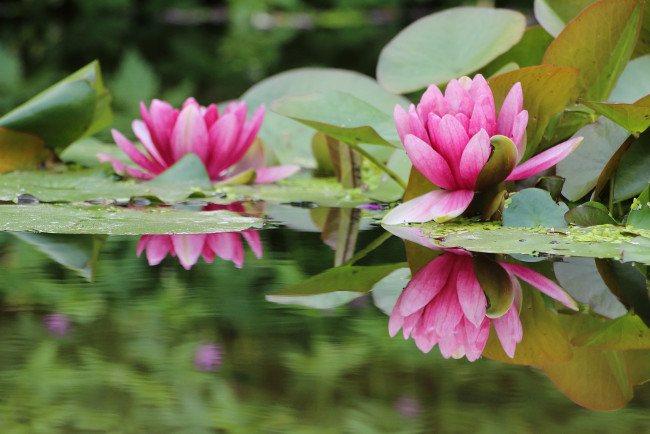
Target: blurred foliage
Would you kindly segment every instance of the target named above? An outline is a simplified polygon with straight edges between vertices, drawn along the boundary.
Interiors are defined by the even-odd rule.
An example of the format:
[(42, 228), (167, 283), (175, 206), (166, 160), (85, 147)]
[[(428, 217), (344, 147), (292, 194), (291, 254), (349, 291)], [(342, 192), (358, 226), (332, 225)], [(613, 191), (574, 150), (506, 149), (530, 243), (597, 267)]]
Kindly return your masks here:
[[(410, 342), (387, 337), (387, 318), (365, 298), (333, 310), (320, 311), (275, 305), (264, 300), (264, 293), (285, 287), (327, 268), (328, 247), (318, 241), (318, 234), (273, 230), (262, 232), (266, 255), (260, 262), (247, 255), (244, 271), (227, 262), (200, 263), (187, 273), (170, 257), (157, 267), (148, 267), (144, 258), (135, 258), (135, 239), (112, 236), (100, 254), (95, 283), (90, 283), (7, 232), (0, 235), (0, 265), (4, 279), (0, 286), (0, 344), (4, 352), (0, 362), (0, 428), (4, 432), (213, 432), (214, 428), (232, 432), (417, 432), (502, 432), (505, 419), (511, 432), (553, 432), (568, 430), (596, 432), (641, 432), (650, 422), (647, 410), (650, 400), (647, 387), (636, 389), (637, 396), (625, 409), (615, 413), (590, 413), (570, 402), (538, 371), (483, 359), (475, 363), (442, 359), (438, 353), (423, 354)], [(213, 342), (221, 344), (225, 359), (218, 372), (199, 372), (191, 362), (197, 345)], [(64, 337), (51, 336), (43, 322), (46, 313), (66, 314), (73, 324)], [(364, 261), (381, 264), (401, 250), (401, 241), (394, 238)], [(376, 233), (361, 233), (362, 246)]]
[[(0, 101), (0, 116), (30, 98), (42, 89), (95, 59), (99, 59), (105, 72), (106, 82), (113, 95), (115, 114), (114, 127), (125, 133), (130, 131), (130, 121), (139, 115), (138, 101), (160, 98), (178, 106), (191, 94), (204, 104), (237, 98), (257, 80), (288, 69), (305, 66), (322, 66), (346, 68), (374, 76), (376, 61), (383, 46), (402, 28), (412, 21), (433, 11), (453, 6), (478, 4), (514, 7), (531, 12), (532, 0), (489, 1), (415, 0), (236, 0), (211, 2), (204, 0), (126, 0), (104, 1), (74, 0), (8, 0), (0, 5)], [(111, 141), (106, 130), (101, 138)]]

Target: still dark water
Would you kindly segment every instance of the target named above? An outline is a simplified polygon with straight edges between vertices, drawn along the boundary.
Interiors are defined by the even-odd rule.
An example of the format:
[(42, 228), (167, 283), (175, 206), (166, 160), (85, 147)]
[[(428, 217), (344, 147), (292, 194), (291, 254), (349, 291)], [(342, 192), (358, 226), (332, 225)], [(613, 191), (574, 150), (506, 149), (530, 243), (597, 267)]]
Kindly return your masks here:
[[(540, 369), (503, 363), (484, 358), (475, 361), (444, 359), (437, 347), (424, 355), (411, 340), (388, 336), (388, 313), (409, 277), (399, 273), (379, 289), (338, 306), (320, 309), (275, 302), (265, 296), (296, 284), (333, 267), (334, 251), (323, 242), (306, 209), (277, 207), (266, 210), (269, 215), (291, 216), (290, 227), (277, 220), (277, 227), (259, 230), (264, 254), (258, 260), (247, 245), (243, 268), (217, 258), (210, 264), (201, 259), (188, 271), (169, 255), (157, 266), (150, 267), (145, 256), (136, 257), (138, 237), (108, 237), (99, 254), (92, 283), (78, 272), (61, 264), (61, 251), (16, 234), (0, 233), (0, 433), (65, 433), (69, 432), (178, 433), (229, 432), (349, 433), (646, 432), (650, 427), (650, 389), (646, 386), (635, 387), (635, 397), (622, 411), (596, 412), (579, 407), (559, 391)], [(357, 264), (376, 265), (405, 262), (404, 242), (393, 236)], [(385, 232), (370, 221), (364, 222), (357, 243), (357, 251)], [(337, 304), (323, 299), (310, 304)]]

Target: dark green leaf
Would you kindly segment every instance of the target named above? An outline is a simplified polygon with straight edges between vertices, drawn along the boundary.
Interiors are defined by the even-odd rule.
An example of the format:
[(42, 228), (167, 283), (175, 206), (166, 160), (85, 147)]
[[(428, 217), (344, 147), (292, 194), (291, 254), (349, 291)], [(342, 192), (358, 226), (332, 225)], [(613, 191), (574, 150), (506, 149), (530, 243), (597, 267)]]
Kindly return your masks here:
[(533, 228), (538, 226), (542, 226), (548, 228), (559, 228), (568, 226), (564, 219), (564, 214), (568, 211), (568, 207), (564, 203), (556, 204), (547, 191), (533, 188), (523, 190), (512, 196), (510, 200), (506, 202), (503, 212), (503, 226), (512, 227), (524, 227)]

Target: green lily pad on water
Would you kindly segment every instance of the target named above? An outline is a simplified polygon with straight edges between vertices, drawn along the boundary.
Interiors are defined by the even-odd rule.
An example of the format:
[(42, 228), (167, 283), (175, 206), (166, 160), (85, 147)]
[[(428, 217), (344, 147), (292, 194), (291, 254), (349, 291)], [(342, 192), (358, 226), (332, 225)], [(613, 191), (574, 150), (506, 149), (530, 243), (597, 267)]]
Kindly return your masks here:
[(102, 207), (47, 204), (38, 204), (34, 205), (0, 205), (0, 231), (17, 231), (59, 234), (99, 234), (122, 235), (165, 234), (185, 234), (231, 232), (261, 227), (263, 220), (256, 217), (240, 215), (226, 210), (195, 212), (171, 208), (128, 209), (116, 207)]

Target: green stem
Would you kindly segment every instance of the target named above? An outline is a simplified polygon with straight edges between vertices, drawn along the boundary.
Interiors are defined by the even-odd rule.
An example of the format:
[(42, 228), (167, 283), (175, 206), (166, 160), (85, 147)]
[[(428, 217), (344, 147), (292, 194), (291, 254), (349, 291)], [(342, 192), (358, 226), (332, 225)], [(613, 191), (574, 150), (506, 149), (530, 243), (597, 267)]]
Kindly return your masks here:
[(352, 265), (356, 262), (363, 258), (369, 253), (374, 250), (382, 244), (389, 238), (393, 235), (388, 231), (384, 232), (384, 233), (369, 244), (363, 249), (359, 251), (351, 258), (347, 261), (340, 265), (343, 266), (348, 266)]
[(344, 142), (350, 146), (358, 152), (383, 171), (392, 179), (398, 183), (405, 191), (407, 187), (407, 183), (393, 171), (384, 164), (358, 145), (359, 144), (348, 142)]

